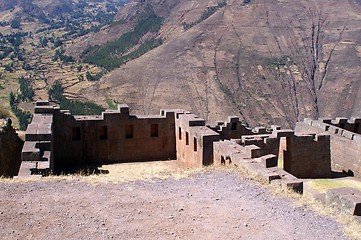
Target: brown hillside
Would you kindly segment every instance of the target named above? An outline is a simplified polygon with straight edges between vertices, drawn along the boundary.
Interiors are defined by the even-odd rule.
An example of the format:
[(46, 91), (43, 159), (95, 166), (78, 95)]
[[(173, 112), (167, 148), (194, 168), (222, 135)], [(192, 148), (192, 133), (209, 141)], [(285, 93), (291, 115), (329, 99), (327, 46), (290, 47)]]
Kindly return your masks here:
[(241, 0), (227, 1), (227, 6), (220, 9), (206, 20), (187, 30), (182, 27), (183, 22), (189, 23), (198, 20), (207, 7), (216, 5), (217, 1), (200, 0), (191, 1), (166, 0), (168, 1), (147, 1), (139, 4), (152, 3), (157, 13), (166, 18), (160, 35), (166, 40), (164, 44), (139, 58), (130, 62), (105, 76), (96, 87), (88, 89), (85, 93), (88, 98), (104, 102), (106, 97), (128, 103), (138, 113), (148, 113), (156, 111), (160, 108), (182, 108), (190, 110), (210, 121), (221, 119), (228, 115), (238, 114), (251, 125), (264, 124), (272, 122), (285, 126), (291, 125), (305, 117), (332, 116), (353, 116), (361, 114), (361, 92), (360, 88), (361, 76), (361, 7), (356, 1), (346, 0), (295, 1), (257, 0), (245, 5)]

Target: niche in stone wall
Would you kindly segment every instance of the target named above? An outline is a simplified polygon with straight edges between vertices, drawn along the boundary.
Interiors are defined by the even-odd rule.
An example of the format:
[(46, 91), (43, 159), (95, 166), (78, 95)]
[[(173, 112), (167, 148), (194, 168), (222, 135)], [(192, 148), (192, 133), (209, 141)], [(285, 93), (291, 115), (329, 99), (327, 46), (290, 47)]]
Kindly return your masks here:
[(159, 133), (158, 132), (158, 124), (151, 124), (151, 137), (158, 137)]
[(99, 129), (99, 139), (102, 140), (107, 140), (108, 138), (107, 126), (100, 126)]
[(128, 125), (126, 125), (126, 129), (124, 130), (126, 130), (125, 135), (126, 139), (131, 139), (135, 136), (133, 136), (134, 126), (130, 124)]
[(81, 131), (80, 127), (73, 127), (72, 130), (72, 140), (75, 141), (80, 141), (81, 139)]

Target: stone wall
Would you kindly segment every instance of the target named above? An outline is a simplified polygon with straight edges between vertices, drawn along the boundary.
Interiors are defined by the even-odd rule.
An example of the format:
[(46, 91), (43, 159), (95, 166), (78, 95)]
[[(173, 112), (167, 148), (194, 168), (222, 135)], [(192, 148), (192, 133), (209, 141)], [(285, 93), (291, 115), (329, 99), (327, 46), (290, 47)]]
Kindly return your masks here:
[[(361, 177), (361, 135), (338, 127), (342, 122), (348, 122), (339, 118), (335, 120), (323, 119), (317, 120), (305, 119), (305, 121), (297, 123), (295, 131), (297, 132), (312, 133), (322, 133), (330, 135), (330, 143), (331, 163), (331, 167), (333, 171), (340, 172), (346, 172), (357, 177)], [(358, 122), (357, 118), (352, 120), (357, 123)], [(329, 122), (333, 121), (333, 124), (329, 124)], [(347, 126), (345, 123), (344, 127)]]
[(324, 123), (349, 131), (354, 133), (361, 134), (361, 118), (353, 118), (349, 119), (340, 117), (334, 119), (326, 118), (324, 118), (318, 119)]
[[(214, 164), (219, 165), (232, 163), (236, 165), (246, 162), (252, 163), (254, 166), (273, 167), (277, 166), (277, 161), (279, 157), (281, 163), (279, 167), (291, 174), (299, 178), (331, 177), (330, 143), (329, 136), (318, 135), (316, 136), (296, 136), (292, 130), (279, 130), (276, 127), (271, 134), (245, 135), (240, 139), (226, 140), (214, 143)], [(285, 143), (280, 145), (281, 139)]]
[(21, 161), (21, 150), (23, 145), (23, 141), (19, 138), (15, 130), (12, 126), (10, 119), (0, 119), (0, 176), (8, 177), (12, 177), (17, 175), (20, 167)]
[(214, 142), (214, 163), (216, 166), (221, 165), (234, 165), (242, 168), (249, 174), (255, 175), (260, 180), (268, 183), (280, 185), (285, 188), (291, 188), (298, 192), (303, 192), (303, 181), (282, 169), (277, 167), (277, 156), (272, 154), (261, 156), (258, 157), (260, 148), (254, 145), (250, 145), (244, 146), (240, 145), (234, 141), (224, 140), (225, 141)]
[(330, 139), (329, 135), (307, 135), (299, 136), (295, 135), (295, 136), (286, 138), (286, 148), (283, 153), (283, 169), (293, 175), (299, 178), (326, 178), (331, 177), (331, 167), (330, 144)]
[(190, 167), (200, 167), (204, 165), (209, 165), (213, 163), (213, 142), (219, 141), (220, 137), (219, 134), (214, 131), (206, 126), (205, 125), (205, 120), (200, 118), (194, 114), (184, 113), (178, 113), (175, 120), (176, 134), (176, 140), (177, 160), (181, 162), (184, 165)]
[[(282, 130), (277, 126), (272, 126), (268, 129), (261, 127), (251, 129), (242, 124), (237, 117), (229, 117), (225, 123), (219, 123), (214, 126), (207, 126), (205, 120), (184, 110), (161, 110), (160, 115), (152, 115), (142, 116), (130, 115), (128, 105), (120, 105), (116, 111), (106, 111), (98, 116), (73, 116), (69, 112), (50, 105), (45, 101), (36, 104), (33, 122), (29, 126), (25, 135), (26, 142), (23, 151), (23, 160), (32, 162), (37, 161), (36, 169), (41, 164), (55, 171), (63, 166), (89, 164), (97, 164), (176, 159), (184, 165), (191, 167), (197, 167), (213, 164), (217, 165), (242, 159), (256, 159), (267, 167), (275, 165), (275, 161), (279, 158), (284, 161), (284, 169), (299, 177), (327, 177), (330, 173), (330, 145), (329, 138), (324, 136), (301, 136), (295, 135), (293, 130)], [(344, 140), (358, 142), (359, 135), (345, 130), (339, 131), (337, 127), (321, 122), (311, 122), (316, 126), (304, 123), (301, 130), (313, 131), (330, 131), (342, 136)], [(334, 155), (341, 152), (347, 146), (334, 144)], [(355, 164), (352, 168), (356, 172), (360, 165)], [(33, 166), (28, 166), (25, 170)]]
[[(227, 120), (224, 122), (219, 122), (215, 125), (208, 125), (209, 129), (210, 128), (219, 134), (221, 140), (238, 139), (242, 137), (240, 136), (246, 135), (250, 135), (255, 134), (252, 130), (252, 129), (248, 127), (239, 120), (239, 117), (233, 116), (229, 116)], [(262, 127), (261, 131), (265, 130)]]
[(106, 111), (100, 116), (74, 116), (64, 111), (58, 111), (54, 113), (53, 126), (53, 142), (54, 162), (55, 166), (61, 166), (70, 164), (109, 163), (176, 159), (175, 132), (175, 116), (173, 111), (162, 110), (160, 115), (152, 116), (137, 116), (129, 114), (129, 107), (126, 105), (120, 105), (117, 111)]

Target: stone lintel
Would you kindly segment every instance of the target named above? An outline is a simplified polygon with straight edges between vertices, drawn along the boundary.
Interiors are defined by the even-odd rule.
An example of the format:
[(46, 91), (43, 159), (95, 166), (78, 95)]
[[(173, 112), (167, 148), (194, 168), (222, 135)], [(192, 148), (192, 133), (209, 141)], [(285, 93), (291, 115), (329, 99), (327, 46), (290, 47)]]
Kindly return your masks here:
[(361, 123), (361, 117), (351, 117), (349, 121), (349, 123), (353, 124), (360, 123)]
[(319, 120), (317, 121), (320, 121), (324, 123), (330, 124), (332, 121), (332, 119), (327, 117), (321, 117), (317, 119)]
[(277, 138), (286, 137), (293, 137), (295, 133), (294, 132), (293, 130), (289, 129), (285, 129), (283, 130), (277, 130), (273, 131), (272, 136)]
[(117, 107), (118, 112), (122, 114), (123, 115), (129, 115), (130, 112), (129, 107), (127, 104), (118, 104), (118, 109)]
[(227, 121), (227, 123), (236, 123), (240, 122), (239, 117), (237, 116), (228, 116)]
[(252, 132), (260, 134), (266, 134), (267, 132), (267, 131), (266, 127), (254, 127), (256, 128), (252, 129)]
[(34, 109), (34, 113), (37, 114), (53, 114), (54, 110), (54, 107), (52, 106), (35, 106)]
[(48, 100), (37, 100), (36, 102), (36, 106), (48, 106), (50, 104)]
[(179, 120), (181, 124), (179, 125), (184, 126), (190, 127), (199, 126), (205, 126), (205, 120), (201, 118), (200, 119), (197, 115), (191, 114), (181, 114), (183, 115), (179, 115)]
[(272, 131), (279, 130), (281, 130), (281, 127), (277, 125), (271, 125), (271, 127)]
[(338, 117), (331, 121), (332, 124), (340, 124), (347, 123), (348, 119), (344, 117)]

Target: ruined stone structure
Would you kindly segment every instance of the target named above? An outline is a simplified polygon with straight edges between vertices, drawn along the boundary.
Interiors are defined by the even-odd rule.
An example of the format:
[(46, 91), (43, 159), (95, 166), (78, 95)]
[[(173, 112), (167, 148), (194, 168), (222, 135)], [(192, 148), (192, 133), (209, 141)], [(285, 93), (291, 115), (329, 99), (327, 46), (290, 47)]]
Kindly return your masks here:
[(295, 132), (312, 133), (317, 133), (328, 134), (330, 137), (330, 142), (331, 164), (332, 170), (338, 172), (343, 171), (359, 178), (361, 178), (361, 126), (360, 128), (361, 118), (352, 118), (349, 120), (345, 118), (337, 118), (333, 120), (324, 118), (317, 120), (307, 119), (303, 122), (296, 123)]
[(55, 172), (60, 171), (65, 167), (72, 165), (83, 165), (95, 163), (100, 164), (140, 161), (161, 160), (176, 159), (175, 131), (174, 130), (175, 121), (174, 112), (170, 111), (162, 111), (161, 115), (155, 116), (141, 116), (129, 115), (129, 108), (125, 105), (119, 105), (118, 111), (106, 111), (100, 116), (73, 116), (67, 111), (63, 111), (56, 107), (48, 105), (47, 102), (38, 102), (35, 108), (34, 120), (28, 127), (25, 136), (26, 143), (22, 152), (22, 157), (23, 161), (28, 161), (37, 162), (37, 168), (48, 169)]
[(160, 115), (152, 116), (142, 116), (130, 115), (128, 105), (119, 105), (118, 110), (113, 111), (107, 110), (100, 116), (73, 116), (69, 112), (50, 105), (47, 101), (41, 101), (36, 104), (33, 122), (28, 127), (25, 137), (26, 141), (22, 153), (23, 161), (37, 162), (36, 167), (56, 171), (66, 166), (95, 163), (102, 164), (127, 162), (176, 159), (189, 167), (215, 164), (236, 163), (243, 160), (252, 161), (257, 158), (266, 167), (276, 167), (279, 159), (282, 164), (281, 168), (299, 178), (305, 178), (330, 177), (331, 173), (330, 139), (328, 135), (320, 134), (297, 134), (292, 130), (282, 130), (277, 126), (273, 126), (269, 129), (262, 127), (251, 129), (246, 126), (236, 117), (229, 117), (226, 122), (218, 122), (215, 126), (206, 125), (205, 120), (184, 110), (161, 110)]
[(18, 173), (21, 162), (21, 158), (20, 154), (23, 146), (23, 142), (18, 136), (15, 130), (12, 126), (11, 119), (0, 119), (0, 173), (0, 177), (4, 176), (5, 177), (12, 177), (17, 175)]
[(314, 120), (306, 119), (304, 123), (298, 123), (295, 131), (273, 126), (269, 128), (259, 127), (252, 129), (247, 127), (236, 117), (229, 117), (226, 122), (219, 122), (215, 125), (206, 125), (206, 121), (189, 112), (182, 110), (161, 110), (159, 115), (153, 116), (130, 115), (128, 105), (119, 105), (117, 110), (113, 111), (107, 110), (100, 116), (73, 116), (66, 110), (61, 110), (45, 101), (37, 102), (33, 122), (29, 125), (25, 135), (25, 143), (22, 153), (22, 162), (21, 171), (46, 173), (50, 171), (60, 172), (65, 167), (73, 165), (102, 164), (142, 161), (171, 160), (176, 160), (188, 167), (198, 167), (212, 164), (217, 165), (231, 164), (245, 168), (249, 172), (254, 173), (266, 182), (292, 188), (298, 192), (303, 192), (303, 179), (310, 178), (328, 178), (332, 176), (332, 171), (352, 171), (356, 176), (360, 176), (361, 141), (359, 119), (353, 119), (349, 121), (342, 119), (330, 120), (326, 119)]

